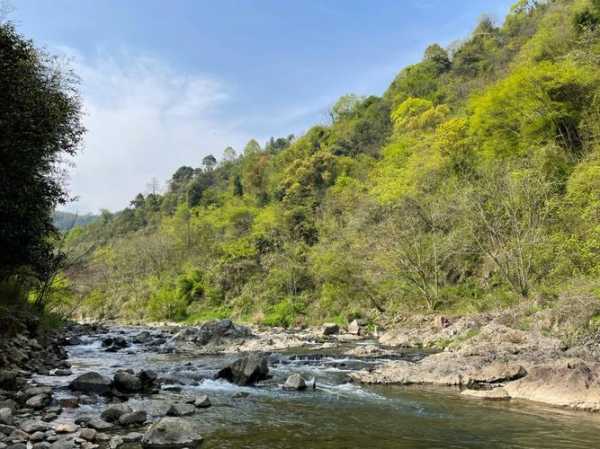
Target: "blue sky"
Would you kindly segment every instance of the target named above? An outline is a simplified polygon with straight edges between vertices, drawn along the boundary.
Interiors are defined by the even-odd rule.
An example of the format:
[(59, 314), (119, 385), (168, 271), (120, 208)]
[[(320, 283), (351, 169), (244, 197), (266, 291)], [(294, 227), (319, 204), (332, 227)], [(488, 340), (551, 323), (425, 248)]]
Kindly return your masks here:
[(81, 88), (88, 131), (84, 149), (70, 171), (70, 192), (80, 198), (67, 209), (83, 213), (124, 208), (137, 192), (144, 192), (150, 179), (155, 176), (164, 183), (180, 165), (198, 166), (203, 156), (211, 153), (218, 157), (229, 144), (240, 150), (252, 136), (263, 142), (267, 137), (301, 133), (313, 124), (326, 122), (328, 108), (344, 93), (381, 95), (398, 71), (405, 66), (418, 61), (428, 44), (436, 42), (446, 45), (465, 37), (484, 13), (501, 21), (514, 0), (302, 0), (211, 0), (11, 0), (14, 10), (9, 17), (21, 32), (52, 52), (64, 55), (81, 79)]

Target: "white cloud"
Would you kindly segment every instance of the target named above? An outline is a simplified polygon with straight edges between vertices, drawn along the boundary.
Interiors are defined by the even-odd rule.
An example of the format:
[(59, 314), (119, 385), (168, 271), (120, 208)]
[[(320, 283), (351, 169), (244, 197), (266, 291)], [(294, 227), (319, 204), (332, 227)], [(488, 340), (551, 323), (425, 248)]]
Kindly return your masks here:
[(231, 122), (218, 117), (231, 99), (230, 89), (218, 80), (206, 75), (178, 73), (156, 58), (120, 53), (117, 57), (99, 53), (93, 58), (85, 58), (68, 48), (61, 48), (62, 52), (72, 60), (70, 64), (81, 79), (81, 90), (85, 113), (84, 122), (87, 129), (84, 151), (75, 158), (75, 167), (70, 170), (69, 192), (80, 200), (70, 205), (67, 209), (82, 212), (96, 212), (101, 208), (116, 210), (125, 207), (135, 194), (143, 190), (153, 176), (165, 182), (180, 165), (199, 166), (203, 157), (211, 152), (219, 156), (222, 149), (231, 144), (239, 146), (250, 138)]

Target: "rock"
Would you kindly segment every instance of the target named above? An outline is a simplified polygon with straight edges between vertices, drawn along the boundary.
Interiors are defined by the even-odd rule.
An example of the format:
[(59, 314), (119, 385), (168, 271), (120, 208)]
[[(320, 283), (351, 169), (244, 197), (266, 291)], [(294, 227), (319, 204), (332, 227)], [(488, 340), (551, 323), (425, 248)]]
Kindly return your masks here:
[(203, 439), (196, 428), (191, 422), (178, 418), (167, 417), (160, 420), (151, 426), (142, 439), (142, 447), (145, 449), (181, 449), (185, 448), (192, 449), (196, 449), (201, 443)]
[(18, 405), (16, 401), (12, 399), (8, 399), (0, 401), (0, 409), (5, 408), (6, 408), (10, 409), (13, 413), (18, 409)]
[(107, 430), (112, 429), (113, 425), (101, 419), (97, 418), (92, 418), (87, 422), (87, 426), (98, 431), (103, 431)]
[(52, 391), (51, 387), (39, 386), (37, 387), (32, 387), (25, 390), (24, 393), (25, 397), (30, 398), (34, 396), (41, 395), (45, 395), (50, 396), (52, 395)]
[(49, 442), (43, 441), (35, 444), (33, 444), (32, 449), (50, 449), (51, 445), (51, 443)]
[(487, 390), (474, 390), (468, 389), (461, 392), (462, 395), (468, 396), (480, 399), (491, 400), (509, 400), (510, 396), (507, 392), (503, 387), (500, 387)]
[(226, 345), (231, 343), (236, 340), (252, 337), (252, 331), (247, 327), (234, 324), (231, 320), (225, 319), (206, 322), (201, 327), (189, 327), (185, 328), (172, 337), (174, 342), (189, 342), (199, 346), (205, 346), (209, 345), (215, 347)]
[(307, 386), (304, 379), (300, 375), (295, 373), (290, 375), (283, 386), (284, 389), (289, 390), (294, 390), (298, 391), (305, 390)]
[(142, 331), (142, 332), (132, 337), (133, 344), (134, 343), (139, 344), (143, 344), (147, 343), (152, 339), (152, 335), (147, 331)]
[(28, 433), (18, 429), (15, 429), (10, 435), (9, 434), (7, 440), (14, 442), (23, 442), (28, 441), (29, 437)]
[(142, 390), (145, 392), (150, 392), (156, 388), (157, 388), (158, 384), (157, 380), (158, 376), (156, 372), (151, 370), (141, 370), (138, 375), (140, 381), (142, 386)]
[(43, 432), (39, 431), (30, 435), (30, 441), (34, 443), (43, 441), (46, 437), (46, 434)]
[(229, 366), (224, 368), (217, 373), (217, 378), (222, 378), (239, 385), (252, 385), (261, 380), (267, 379), (269, 375), (268, 358), (265, 354), (254, 353), (237, 360)]
[(360, 325), (358, 320), (353, 320), (348, 326), (348, 333), (352, 334), (353, 335), (361, 335), (361, 325)]
[(203, 395), (196, 397), (193, 402), (193, 405), (197, 408), (207, 408), (211, 406), (211, 402), (208, 396), (206, 395)]
[(0, 424), (2, 424), (12, 426), (14, 421), (12, 413), (12, 410), (9, 408), (1, 408), (0, 411)]
[(167, 386), (163, 387), (163, 390), (166, 391), (170, 392), (179, 393), (182, 391), (182, 387), (174, 385), (169, 385), (171, 386)]
[(139, 377), (136, 376), (124, 371), (118, 371), (114, 377), (113, 384), (120, 392), (127, 393), (136, 393), (142, 391), (142, 383)]
[(21, 388), (24, 381), (20, 377), (18, 372), (13, 370), (7, 371), (0, 371), (0, 389), (11, 391), (15, 391)]
[(135, 432), (131, 432), (123, 436), (123, 441), (126, 443), (133, 443), (141, 441), (143, 437), (143, 434)]
[(119, 436), (115, 436), (110, 439), (109, 446), (110, 449), (116, 449), (124, 444), (124, 439)]
[(125, 338), (120, 336), (115, 336), (117, 337), (108, 337), (103, 339), (102, 342), (102, 346), (106, 348), (121, 349), (128, 347), (129, 345)]
[(60, 439), (51, 444), (50, 449), (75, 449), (75, 441), (72, 439)]
[(103, 411), (101, 415), (102, 419), (110, 423), (117, 422), (121, 416), (132, 412), (131, 407), (124, 403), (118, 404), (113, 404)]
[(37, 432), (45, 432), (50, 429), (50, 425), (42, 421), (31, 420), (23, 422), (20, 426), (21, 430), (29, 434)]
[(79, 426), (73, 423), (60, 423), (54, 426), (54, 428), (55, 432), (60, 434), (61, 433), (73, 433), (79, 430)]
[(27, 445), (24, 443), (17, 443), (7, 446), (7, 449), (27, 449)]
[(508, 394), (515, 399), (524, 399), (559, 406), (590, 411), (600, 411), (600, 363), (589, 364), (579, 361), (560, 360), (528, 368), (527, 376), (509, 383), (504, 386)]
[(190, 404), (172, 404), (167, 411), (167, 416), (177, 417), (193, 415), (195, 412), (195, 406)]
[(79, 376), (69, 384), (70, 390), (79, 391), (86, 393), (94, 393), (102, 395), (110, 394), (112, 383), (110, 379), (95, 372), (90, 372)]
[(120, 425), (124, 426), (135, 425), (140, 425), (144, 423), (147, 418), (147, 412), (143, 410), (139, 410), (134, 412), (124, 414), (120, 417), (118, 421)]
[(32, 397), (27, 400), (26, 403), (27, 406), (37, 410), (45, 407), (50, 404), (51, 400), (51, 397), (45, 394), (40, 394)]
[(322, 334), (326, 336), (335, 335), (339, 333), (339, 327), (337, 324), (333, 323), (325, 323), (322, 328)]
[(6, 435), (7, 435), (11, 433), (15, 430), (15, 427), (10, 425), (8, 425), (0, 424), (0, 433)]
[(54, 371), (54, 375), (57, 376), (68, 376), (72, 375), (72, 371), (68, 369), (58, 369)]
[(97, 431), (93, 429), (89, 428), (84, 428), (80, 430), (80, 435), (79, 433), (80, 438), (81, 438), (87, 441), (94, 441), (96, 437), (97, 433)]
[(509, 381), (515, 380), (526, 376), (527, 372), (523, 366), (519, 364), (498, 362), (495, 362), (469, 374), (471, 384), (472, 383), (489, 383), (487, 384)]

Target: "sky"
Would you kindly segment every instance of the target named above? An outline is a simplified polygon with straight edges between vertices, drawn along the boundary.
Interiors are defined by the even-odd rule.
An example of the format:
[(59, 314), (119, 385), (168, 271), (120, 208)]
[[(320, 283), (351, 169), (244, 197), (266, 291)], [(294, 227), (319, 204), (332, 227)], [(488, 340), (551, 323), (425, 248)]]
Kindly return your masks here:
[(419, 61), (427, 45), (436, 42), (446, 46), (468, 36), (480, 17), (488, 15), (501, 22), (515, 0), (124, 0), (9, 0), (13, 8), (8, 17), (22, 34), (50, 52), (61, 56), (79, 77), (87, 133), (82, 150), (69, 168), (68, 189), (75, 200), (64, 209), (82, 214), (107, 209), (114, 211), (125, 208), (138, 192), (147, 193), (151, 178), (157, 178), (163, 187), (180, 165), (200, 166), (203, 157), (211, 153), (219, 159), (225, 147), (232, 146), (240, 152), (251, 137), (263, 143), (271, 136), (300, 135), (313, 125), (328, 122), (328, 110), (342, 94), (381, 95), (401, 68)]

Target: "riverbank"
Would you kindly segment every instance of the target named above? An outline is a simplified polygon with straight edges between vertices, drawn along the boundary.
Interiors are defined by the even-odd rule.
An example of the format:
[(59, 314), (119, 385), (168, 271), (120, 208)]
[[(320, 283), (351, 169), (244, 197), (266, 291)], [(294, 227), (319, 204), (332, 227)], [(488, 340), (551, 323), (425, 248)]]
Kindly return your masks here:
[[(305, 447), (284, 442), (298, 437), (300, 425), (311, 435), (320, 435), (315, 447), (327, 447), (332, 438), (340, 441), (339, 448), (356, 447), (345, 439), (360, 441), (378, 438), (378, 448), (397, 448), (398, 437), (409, 437), (407, 429), (398, 434), (398, 422), (413, 422), (417, 430), (424, 425), (423, 413), (446, 420), (448, 425), (437, 437), (441, 441), (456, 437), (454, 416), (480, 417), (481, 413), (494, 413), (504, 427), (516, 429), (524, 425), (548, 432), (565, 424), (549, 411), (529, 411), (535, 422), (514, 413), (527, 407), (520, 401), (512, 408), (510, 399), (524, 399), (575, 410), (600, 411), (594, 344), (569, 346), (556, 337), (544, 336), (532, 330), (519, 330), (500, 323), (501, 316), (483, 315), (468, 318), (416, 317), (378, 330), (357, 320), (345, 329), (333, 324), (294, 330), (248, 327), (225, 320), (210, 322), (200, 326), (68, 326), (61, 335), (55, 334), (48, 347), (22, 334), (3, 340), (4, 354), (23, 353), (10, 361), (14, 365), (0, 369), (3, 384), (0, 390), (0, 449), (53, 449), (83, 449), (133, 447), (179, 449), (200, 444), (201, 437), (207, 437), (203, 447)], [(588, 432), (577, 441), (553, 442), (551, 448), (592, 447), (584, 441)], [(353, 423), (357, 419), (377, 429), (377, 434), (363, 435)], [(440, 390), (421, 392), (405, 385), (432, 385)], [(479, 447), (461, 439), (454, 441), (461, 447)], [(447, 408), (452, 403), (452, 412), (438, 410), (438, 404)], [(596, 427), (595, 414), (590, 414), (590, 426)], [(535, 449), (535, 441), (518, 446)], [(469, 401), (467, 396), (494, 401)], [(168, 434), (173, 441), (158, 441)], [(465, 431), (476, 431), (465, 422)]]

